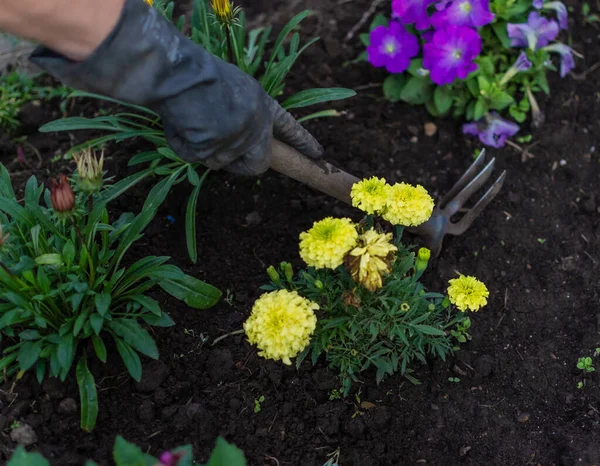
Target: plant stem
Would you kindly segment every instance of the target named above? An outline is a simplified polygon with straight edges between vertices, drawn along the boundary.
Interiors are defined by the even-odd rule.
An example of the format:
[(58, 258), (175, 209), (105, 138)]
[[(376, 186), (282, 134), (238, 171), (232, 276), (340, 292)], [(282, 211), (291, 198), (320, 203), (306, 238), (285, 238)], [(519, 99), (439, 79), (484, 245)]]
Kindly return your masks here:
[(227, 39), (228, 57), (230, 63), (237, 65), (234, 54), (233, 46), (231, 38), (231, 30), (229, 26), (225, 26), (226, 36)]
[(230, 336), (232, 336), (241, 334), (245, 333), (243, 329), (238, 329), (240, 330), (237, 330), (221, 336), (215, 339), (211, 345), (212, 346), (216, 345), (217, 343), (226, 338)]

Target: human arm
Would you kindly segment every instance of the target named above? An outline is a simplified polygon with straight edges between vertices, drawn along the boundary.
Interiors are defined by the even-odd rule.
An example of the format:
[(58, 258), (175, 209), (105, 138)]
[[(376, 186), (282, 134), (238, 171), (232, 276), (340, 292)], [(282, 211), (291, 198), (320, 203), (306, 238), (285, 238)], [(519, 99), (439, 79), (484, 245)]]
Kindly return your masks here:
[[(271, 162), (271, 144), (273, 135), (310, 157), (316, 158), (322, 154), (322, 147), (313, 137), (272, 99), (264, 91), (258, 82), (235, 67), (215, 57), (180, 33), (172, 24), (141, 0), (109, 0), (109, 2), (124, 1), (116, 22), (99, 44), (90, 47), (101, 34), (81, 32), (87, 39), (77, 49), (67, 32), (61, 40), (55, 34), (34, 34), (29, 26), (24, 30), (43, 44), (33, 52), (32, 61), (68, 85), (153, 109), (161, 116), (167, 141), (178, 155), (187, 161), (198, 161), (213, 169), (225, 168), (239, 174), (258, 174), (268, 169)], [(43, 24), (39, 11), (27, 17), (34, 19), (40, 28)], [(63, 5), (66, 0), (45, 0), (44, 4), (53, 3)], [(59, 8), (45, 10), (48, 15), (58, 14)], [(102, 28), (105, 32), (111, 22), (105, 18)], [(17, 24), (18, 20), (9, 18), (4, 24)], [(87, 27), (95, 27), (93, 21)], [(81, 0), (87, 5), (90, 0)]]

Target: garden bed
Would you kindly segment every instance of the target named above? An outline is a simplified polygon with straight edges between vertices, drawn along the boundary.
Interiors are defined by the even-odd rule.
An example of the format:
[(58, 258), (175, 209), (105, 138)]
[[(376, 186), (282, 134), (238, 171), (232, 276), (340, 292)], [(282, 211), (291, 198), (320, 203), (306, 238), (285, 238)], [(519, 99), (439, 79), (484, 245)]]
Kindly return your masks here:
[[(572, 1), (572, 46), (586, 57), (567, 79), (551, 79), (552, 95), (540, 101), (547, 122), (535, 133), (529, 150), (535, 157), (524, 160), (513, 148), (488, 151), (508, 173), (502, 192), (465, 235), (447, 240), (441, 257), (424, 275), (432, 289), (442, 289), (456, 271), (480, 277), (490, 288), (489, 306), (473, 316), (472, 340), (450, 361), (415, 367), (419, 386), (398, 375), (376, 386), (373, 373), (364, 374), (350, 398), (329, 400), (339, 386), (333, 373), (320, 364), (313, 368), (306, 361), (299, 370), (261, 359), (241, 335), (229, 337), (212, 346), (213, 339), (240, 328), (266, 279), (266, 267), (289, 259), (299, 267), (298, 235), (315, 221), (332, 214), (360, 218), (357, 211), (272, 172), (258, 179), (238, 179), (223, 173), (210, 176), (199, 200), (198, 265), (188, 263), (183, 225), (188, 188), (175, 189), (135, 249), (139, 255), (167, 255), (186, 272), (221, 288), (224, 297), (214, 309), (198, 312), (160, 294), (157, 299), (178, 325), (155, 331), (161, 361), (145, 361), (141, 384), (134, 383), (118, 364), (94, 367), (101, 405), (97, 425), (91, 434), (80, 431), (78, 413), (66, 399), (79, 400), (75, 379), (63, 386), (53, 379), (39, 386), (32, 376), (17, 384), (11, 396), (9, 384), (2, 387), (0, 461), (5, 461), (14, 447), (9, 434), (14, 419), (31, 425), (37, 434), (36, 448), (55, 465), (81, 464), (85, 457), (109, 465), (116, 433), (154, 453), (189, 442), (200, 460), (206, 460), (218, 434), (242, 448), (251, 465), (321, 465), (339, 448), (339, 465), (458, 464), (493, 464), (590, 465), (600, 463), (600, 392), (596, 375), (579, 391), (578, 357), (590, 355), (600, 344), (600, 196), (600, 68), (585, 74), (600, 58), (597, 46), (600, 28), (581, 23), (580, 4)], [(424, 185), (436, 198), (446, 192), (469, 165), (479, 142), (461, 136), (459, 121), (436, 120), (437, 134), (427, 137), (423, 125), (434, 120), (423, 109), (385, 102), (377, 85), (385, 76), (365, 63), (343, 67), (363, 50), (357, 39), (343, 40), (372, 2), (327, 2), (308, 0), (299, 2), (252, 2), (247, 11), (250, 18), (265, 12), (264, 22), (280, 24), (302, 9), (311, 8), (317, 13), (303, 24), (303, 34), (318, 33), (323, 39), (309, 49), (287, 82), (291, 90), (338, 85), (358, 90), (359, 96), (335, 105), (345, 116), (306, 124), (327, 150), (327, 160), (359, 176), (375, 175)], [(16, 147), (3, 138), (0, 157), (20, 188), (33, 172), (41, 180), (64, 169), (64, 163), (50, 163), (56, 151), (71, 147), (67, 134), (36, 134), (37, 127), (60, 116), (57, 105), (24, 108), (22, 131), (43, 156), (43, 166), (31, 169), (15, 162)], [(118, 179), (131, 172), (126, 160), (142, 148), (134, 142), (107, 149), (107, 171)], [(149, 186), (142, 184), (112, 205), (124, 211), (141, 207)], [(73, 110), (89, 115), (98, 110), (87, 100)], [(264, 397), (260, 411), (255, 413), (255, 400)], [(28, 154), (28, 159), (34, 167), (38, 159)]]

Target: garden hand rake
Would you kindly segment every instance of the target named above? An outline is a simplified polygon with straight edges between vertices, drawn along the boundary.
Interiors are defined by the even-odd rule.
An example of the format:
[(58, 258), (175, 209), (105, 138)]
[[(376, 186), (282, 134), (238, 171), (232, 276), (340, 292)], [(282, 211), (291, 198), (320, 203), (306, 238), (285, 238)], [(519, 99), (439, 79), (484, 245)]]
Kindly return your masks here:
[[(421, 237), (427, 247), (431, 250), (433, 257), (437, 257), (441, 251), (443, 240), (446, 235), (461, 235), (471, 226), (473, 222), (500, 191), (506, 176), (505, 170), (471, 209), (466, 209), (465, 215), (459, 221), (451, 222), (452, 217), (459, 212), (470, 197), (483, 186), (490, 177), (495, 165), (495, 158), (487, 163), (484, 149), (469, 168), (447, 194), (437, 204), (430, 219), (425, 224), (406, 230)], [(360, 180), (354, 176), (322, 160), (310, 159), (284, 143), (274, 140), (273, 145), (273, 156), (271, 168), (310, 187), (351, 205), (350, 191), (353, 185)]]

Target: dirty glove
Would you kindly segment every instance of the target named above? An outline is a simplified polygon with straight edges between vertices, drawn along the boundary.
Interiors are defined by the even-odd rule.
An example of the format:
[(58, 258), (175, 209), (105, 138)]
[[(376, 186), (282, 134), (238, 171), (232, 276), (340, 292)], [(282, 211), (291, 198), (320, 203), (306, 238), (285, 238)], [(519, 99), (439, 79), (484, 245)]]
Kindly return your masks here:
[(274, 100), (268, 96), (257, 81), (236, 67), (217, 58), (184, 36), (166, 19), (142, 0), (126, 0), (120, 19), (112, 32), (89, 58), (81, 62), (75, 62), (42, 46), (38, 47), (30, 57), (33, 62), (69, 86), (114, 98), (129, 103), (145, 106), (155, 111), (162, 119), (168, 144), (183, 159), (190, 162), (200, 162), (212, 169), (224, 168), (237, 174), (254, 175), (265, 171), (271, 166), (271, 144), (273, 135), (311, 158), (321, 157), (323, 150), (319, 143)]

